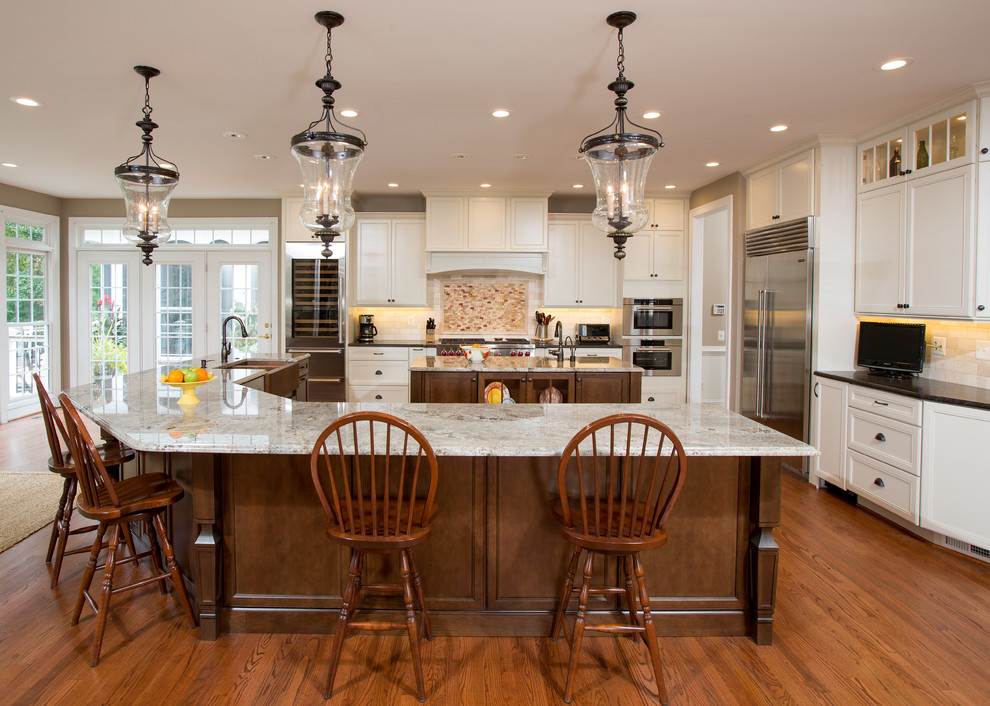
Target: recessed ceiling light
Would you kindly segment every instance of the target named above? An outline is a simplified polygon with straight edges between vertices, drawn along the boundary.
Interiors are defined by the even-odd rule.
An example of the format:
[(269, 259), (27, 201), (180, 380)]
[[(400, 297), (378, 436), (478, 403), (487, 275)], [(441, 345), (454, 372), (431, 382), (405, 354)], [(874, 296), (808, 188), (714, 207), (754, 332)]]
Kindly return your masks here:
[(11, 97), (12, 101), (20, 105), (28, 107), (40, 107), (42, 104), (36, 100), (26, 97), (13, 96), (15, 97)]
[(390, 183), (386, 185), (390, 188), (396, 188), (400, 185), (397, 183)]
[(665, 185), (664, 189), (675, 189), (676, 187), (677, 186), (673, 184), (672, 184)]
[(720, 163), (716, 161), (711, 161), (705, 164), (706, 167), (715, 167), (719, 166)]
[(642, 117), (649, 120), (656, 119), (662, 117), (664, 113), (661, 111), (650, 111), (643, 114)]
[(912, 59), (908, 58), (898, 58), (889, 60), (880, 65), (880, 70), (886, 71), (890, 71), (902, 68), (912, 62)]
[(248, 136), (244, 133), (235, 131), (227, 131), (222, 133), (225, 138), (237, 140), (244, 139)]
[(491, 112), (492, 117), (501, 118), (507, 117), (510, 115), (510, 111), (503, 109), (497, 109)]
[(772, 132), (782, 132), (787, 130), (789, 126), (785, 124), (779, 124), (771, 127), (768, 129)]
[(359, 113), (355, 110), (351, 109), (343, 109), (340, 114), (344, 117), (356, 117)]
[(528, 159), (529, 155), (527, 154), (523, 154), (519, 153), (521, 154), (516, 154), (512, 155), (512, 159), (521, 160), (523, 160)]
[(9, 162), (2, 162), (0, 165), (5, 167), (14, 168), (18, 167), (19, 166), (15, 163)]
[(491, 184), (487, 183), (483, 183), (479, 185), (482, 188), (491, 188)]
[(452, 153), (454, 154), (450, 154), (451, 158), (461, 160), (467, 159), (471, 156), (465, 153)]
[(577, 189), (585, 188), (583, 184), (574, 184), (573, 183), (572, 188)]
[(255, 158), (261, 160), (270, 160), (274, 159), (274, 155), (264, 154), (258, 154), (254, 155)]

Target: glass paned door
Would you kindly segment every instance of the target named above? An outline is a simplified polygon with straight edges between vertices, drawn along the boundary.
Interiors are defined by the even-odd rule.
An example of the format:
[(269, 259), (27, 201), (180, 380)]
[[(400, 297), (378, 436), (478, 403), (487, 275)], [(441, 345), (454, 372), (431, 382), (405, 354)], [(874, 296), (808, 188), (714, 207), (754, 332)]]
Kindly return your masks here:
[(140, 320), (135, 309), (138, 288), (134, 275), (140, 265), (138, 256), (124, 253), (109, 253), (80, 252), (77, 261), (77, 289), (75, 321), (80, 322), (74, 333), (76, 348), (71, 373), (73, 384), (96, 382), (111, 384), (114, 378), (141, 369), (140, 333), (134, 329), (134, 322)]
[(12, 410), (26, 403), (33, 404), (37, 399), (32, 373), (38, 372), (45, 384), (49, 386), (49, 334), (51, 323), (48, 317), (48, 295), (47, 286), (48, 270), (47, 253), (8, 251), (6, 255), (6, 279), (7, 369), (7, 396), (8, 408)]
[(218, 351), (223, 336), (222, 323), (229, 316), (236, 316), (243, 320), (247, 333), (246, 337), (241, 334), (240, 326), (233, 320), (227, 323), (227, 340), (232, 343), (231, 359), (267, 355), (274, 351), (271, 335), (275, 311), (272, 295), (270, 257), (268, 253), (227, 253), (219, 252), (209, 254), (207, 269), (211, 274), (209, 298), (211, 302), (210, 330), (216, 320), (217, 346), (210, 348), (210, 352)]

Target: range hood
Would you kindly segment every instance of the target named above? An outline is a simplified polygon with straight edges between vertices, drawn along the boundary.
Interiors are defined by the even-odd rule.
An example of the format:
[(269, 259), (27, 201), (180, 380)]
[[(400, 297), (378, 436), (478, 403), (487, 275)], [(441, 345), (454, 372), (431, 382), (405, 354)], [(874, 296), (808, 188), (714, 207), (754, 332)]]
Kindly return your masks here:
[(488, 252), (442, 252), (432, 251), (426, 253), (426, 273), (431, 274), (454, 272), (481, 272), (486, 273), (509, 272), (521, 272), (540, 275), (546, 275), (546, 253)]

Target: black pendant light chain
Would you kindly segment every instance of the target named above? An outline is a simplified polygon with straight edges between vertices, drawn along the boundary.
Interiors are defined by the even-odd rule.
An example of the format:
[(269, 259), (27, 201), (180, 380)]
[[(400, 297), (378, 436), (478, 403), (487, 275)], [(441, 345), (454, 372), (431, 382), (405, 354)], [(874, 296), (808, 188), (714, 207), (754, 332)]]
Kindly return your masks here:
[(618, 76), (619, 80), (624, 79), (624, 55), (623, 32), (624, 28), (620, 27), (618, 31), (618, 49), (617, 64)]

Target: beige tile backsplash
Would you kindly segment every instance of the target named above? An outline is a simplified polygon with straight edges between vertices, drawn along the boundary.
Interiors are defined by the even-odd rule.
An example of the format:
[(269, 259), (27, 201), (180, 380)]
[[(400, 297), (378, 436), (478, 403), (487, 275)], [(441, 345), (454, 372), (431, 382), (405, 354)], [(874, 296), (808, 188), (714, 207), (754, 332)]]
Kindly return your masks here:
[(990, 348), (990, 324), (968, 322), (940, 321), (926, 320), (926, 340), (930, 344), (933, 336), (946, 337), (945, 357), (932, 355), (932, 347), (928, 347), (924, 370), (921, 376), (938, 380), (990, 389), (990, 360), (976, 360), (977, 349)]
[(528, 283), (524, 281), (500, 281), (494, 282), (463, 280), (465, 281), (444, 282), (441, 286), (441, 292), (444, 332), (452, 334), (496, 332), (526, 334), (528, 295)]

